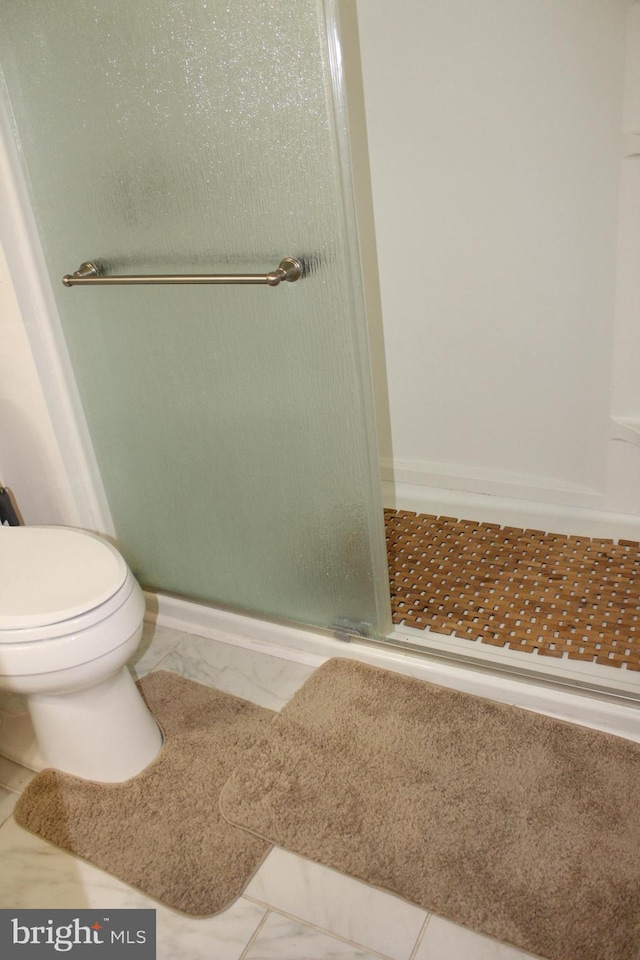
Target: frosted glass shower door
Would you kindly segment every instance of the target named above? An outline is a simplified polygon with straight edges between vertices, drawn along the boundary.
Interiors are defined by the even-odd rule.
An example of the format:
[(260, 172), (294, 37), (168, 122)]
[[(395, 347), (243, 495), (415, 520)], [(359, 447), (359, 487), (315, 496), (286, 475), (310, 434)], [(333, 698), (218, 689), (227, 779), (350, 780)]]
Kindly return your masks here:
[[(363, 314), (349, 203), (336, 65), (337, 45), (332, 44), (333, 3), (319, 0), (58, 0), (0, 0), (0, 50), (7, 100), (75, 375), (121, 548), (143, 584), (195, 598), (321, 626), (343, 625), (376, 636), (389, 627), (389, 602)], [(99, 260), (106, 274), (265, 274), (290, 255), (304, 261), (305, 278), (278, 286), (102, 286), (65, 289), (59, 279), (87, 260)]]

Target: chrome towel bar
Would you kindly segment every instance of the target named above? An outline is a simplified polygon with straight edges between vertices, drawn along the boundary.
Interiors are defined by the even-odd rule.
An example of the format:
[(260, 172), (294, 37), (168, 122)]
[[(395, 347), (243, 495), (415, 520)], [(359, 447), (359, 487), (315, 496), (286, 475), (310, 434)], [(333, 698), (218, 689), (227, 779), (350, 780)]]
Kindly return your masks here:
[(292, 257), (285, 257), (274, 271), (264, 275), (243, 274), (233, 275), (182, 274), (178, 275), (103, 275), (95, 262), (85, 262), (72, 274), (65, 275), (61, 282), (68, 287), (77, 285), (96, 284), (106, 285), (119, 284), (135, 285), (146, 284), (264, 284), (275, 287), (282, 281), (295, 282), (303, 276), (303, 268), (300, 261)]

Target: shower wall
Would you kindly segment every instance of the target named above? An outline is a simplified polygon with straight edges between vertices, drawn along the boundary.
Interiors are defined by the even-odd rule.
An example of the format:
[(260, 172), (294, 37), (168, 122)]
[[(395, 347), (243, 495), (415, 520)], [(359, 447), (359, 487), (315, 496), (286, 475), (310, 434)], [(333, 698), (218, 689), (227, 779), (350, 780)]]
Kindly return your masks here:
[[(345, 35), (346, 61), (361, 97), (354, 97), (351, 119), (362, 195), (361, 236), (369, 294), (383, 480), (424, 510), (455, 504), (509, 502), (516, 511), (535, 502), (556, 512), (556, 530), (571, 510), (620, 512), (625, 522), (640, 514), (639, 377), (640, 145), (640, 4), (621, 0), (539, 0), (448, 1), (400, 0), (390, 18), (386, 4), (345, 0), (343, 8), (360, 37)], [(3, 331), (5, 349), (0, 352), (0, 389), (4, 409), (22, 410), (32, 429), (33, 444), (18, 457), (12, 443), (0, 442), (0, 480), (24, 490), (27, 519), (74, 522), (70, 489), (78, 479), (56, 448), (36, 377), (14, 377), (18, 355), (31, 364), (23, 331), (16, 324)], [(6, 282), (0, 284), (0, 304), (4, 316), (12, 294)]]
[(384, 334), (390, 427), (382, 436), (383, 477), (396, 480), (396, 492), (411, 484), (418, 501), (422, 490), (425, 508), (438, 500), (435, 487), (457, 492), (461, 504), (473, 494), (555, 505), (560, 514), (565, 507), (640, 513), (639, 273), (640, 243), (640, 5), (623, 0), (545, 0), (433, 1), (403, 0), (390, 18), (383, 5), (360, 0), (357, 7)]

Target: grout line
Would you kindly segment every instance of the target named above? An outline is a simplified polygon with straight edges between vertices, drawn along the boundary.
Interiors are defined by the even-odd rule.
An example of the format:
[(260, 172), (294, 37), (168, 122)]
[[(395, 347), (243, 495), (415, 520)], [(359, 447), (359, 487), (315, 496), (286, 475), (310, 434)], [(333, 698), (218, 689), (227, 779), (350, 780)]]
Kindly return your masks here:
[(380, 952), (363, 943), (351, 940), (326, 928), (321, 927), (298, 916), (287, 912), (279, 908), (275, 908), (264, 901), (259, 900), (251, 896), (243, 895), (243, 898), (252, 901), (258, 905), (266, 907), (270, 913), (277, 914), (295, 922), (302, 926), (305, 926), (322, 934), (359, 949), (367, 951), (372, 956), (381, 958), (381, 960), (398, 960), (398, 958)]
[[(0, 779), (0, 789), (19, 795), (24, 791), (33, 777), (37, 775), (37, 772), (25, 767), (17, 761), (11, 760), (0, 755), (0, 760), (5, 760), (18, 769), (17, 775), (22, 776), (26, 775), (29, 781), (20, 787), (6, 783), (3, 779)], [(15, 778), (16, 773), (10, 775)]]
[(10, 813), (8, 817), (0, 822), (0, 831), (11, 821), (15, 822), (15, 820), (13, 820), (13, 813), (14, 812)]
[(269, 908), (267, 908), (264, 915), (261, 919), (253, 933), (247, 942), (238, 960), (243, 960), (247, 957), (247, 953), (255, 941), (259, 933), (264, 926), (271, 912)]
[(180, 637), (172, 647), (164, 653), (156, 663), (149, 669), (148, 674), (160, 668), (162, 663), (173, 653), (177, 650), (181, 643), (188, 635), (184, 633), (181, 633)]
[(243, 893), (242, 898), (248, 900), (260, 906), (262, 906), (269, 910), (273, 909), (271, 905), (265, 901), (259, 899), (254, 896)]
[(162, 664), (174, 651), (178, 645), (177, 643), (175, 647), (165, 653), (158, 662), (153, 665), (149, 670), (148, 673), (151, 673), (158, 669), (161, 669)]
[(415, 960), (416, 954), (422, 943), (426, 934), (427, 928), (429, 924), (432, 914), (428, 913), (426, 917), (421, 930), (417, 938), (408, 960)]
[(18, 796), (22, 793), (26, 786), (20, 789), (16, 789), (16, 788), (7, 784), (0, 780), (0, 788), (9, 792), (17, 794)]

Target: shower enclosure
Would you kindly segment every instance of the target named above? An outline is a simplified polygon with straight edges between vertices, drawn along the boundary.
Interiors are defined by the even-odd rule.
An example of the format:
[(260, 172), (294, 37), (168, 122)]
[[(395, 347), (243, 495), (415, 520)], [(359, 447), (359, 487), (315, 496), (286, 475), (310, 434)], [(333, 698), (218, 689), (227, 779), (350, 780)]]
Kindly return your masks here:
[[(385, 636), (390, 628), (389, 595), (364, 313), (349, 168), (336, 9), (334, 0), (260, 0), (229, 4), (216, 0), (123, 0), (14, 3), (2, 0), (0, 42), (4, 97), (68, 351), (120, 548), (142, 583), (152, 588), (276, 617), (373, 637)], [(76, 273), (80, 279), (121, 278), (121, 282), (63, 285), (62, 276)]]
[[(378, 640), (421, 656), (466, 662), (478, 683), (482, 668), (637, 699), (639, 672), (607, 667), (605, 658), (624, 659), (627, 628), (621, 611), (614, 650), (564, 650), (553, 638), (540, 656), (535, 626), (519, 628), (520, 614), (504, 597), (490, 599), (488, 629), (477, 627), (475, 591), (458, 617), (445, 621), (437, 596), (454, 592), (441, 579), (442, 551), (430, 544), (434, 580), (413, 574), (412, 548), (404, 558), (390, 535), (396, 628), (392, 631), (382, 506), (349, 149), (369, 149), (391, 181), (381, 197), (394, 199), (376, 211), (378, 250), (386, 286), (385, 325), (393, 325), (388, 361), (409, 344), (402, 327), (403, 304), (388, 295), (419, 296), (409, 329), (420, 323), (427, 345), (414, 359), (429, 356), (453, 391), (460, 383), (437, 357), (451, 356), (434, 338), (434, 272), (439, 261), (444, 305), (457, 283), (446, 266), (457, 262), (433, 221), (423, 245), (432, 278), (422, 301), (422, 275), (409, 256), (396, 262), (395, 226), (404, 237), (417, 176), (398, 186), (395, 165), (380, 147), (390, 129), (411, 131), (412, 121), (394, 95), (367, 98), (367, 136), (346, 115), (343, 69), (360, 59), (340, 50), (355, 24), (339, 23), (338, 12), (354, 8), (337, 0), (254, 0), (225, 5), (221, 0), (124, 0), (14, 3), (0, 0), (0, 55), (5, 135), (35, 218), (47, 276), (113, 523), (117, 542), (142, 583), (163, 593)], [(402, 502), (413, 461), (396, 461), (382, 443), (386, 504), (448, 515), (454, 510)], [(402, 361), (403, 400), (410, 397), (422, 428), (440, 414), (439, 387), (428, 402), (412, 388), (433, 376), (406, 377)], [(451, 154), (443, 151), (442, 169), (422, 178), (434, 195), (441, 191)], [(408, 582), (407, 615), (398, 623), (397, 580)], [(448, 530), (443, 554), (474, 553)], [(487, 534), (468, 512), (456, 513), (480, 540)], [(455, 56), (438, 67), (459, 88)], [(381, 30), (369, 37), (369, 56), (376, 59)], [(420, 250), (422, 215), (408, 246)], [(501, 629), (515, 623), (507, 639), (489, 629), (496, 618)], [(515, 528), (542, 524), (483, 517)], [(424, 619), (425, 595), (440, 617)], [(393, 66), (374, 72), (374, 92)], [(515, 22), (515, 38), (529, 44), (528, 32)], [(384, 442), (385, 390), (378, 390)], [(457, 251), (462, 230), (448, 233)], [(513, 554), (499, 566), (518, 566)], [(494, 90), (499, 117), (505, 105)]]

